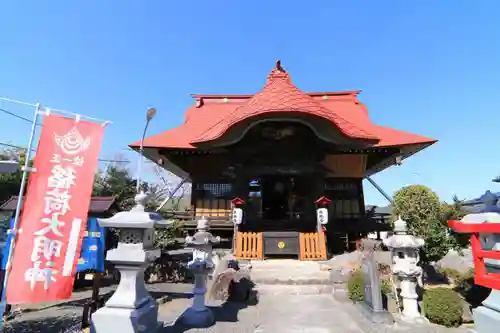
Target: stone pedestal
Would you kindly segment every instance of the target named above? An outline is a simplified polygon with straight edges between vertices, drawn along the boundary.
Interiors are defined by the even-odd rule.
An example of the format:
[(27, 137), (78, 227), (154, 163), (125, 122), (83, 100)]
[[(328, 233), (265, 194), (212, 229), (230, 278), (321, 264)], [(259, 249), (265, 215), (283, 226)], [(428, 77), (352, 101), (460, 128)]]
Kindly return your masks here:
[(138, 194), (136, 198), (136, 205), (130, 212), (121, 212), (108, 219), (100, 219), (99, 222), (102, 227), (112, 227), (118, 229), (120, 234), (117, 248), (108, 251), (106, 259), (113, 263), (120, 272), (120, 282), (113, 296), (106, 302), (105, 306), (94, 313), (91, 320), (91, 331), (97, 333), (108, 333), (112, 332), (123, 333), (149, 333), (156, 332), (159, 326), (158, 319), (158, 306), (147, 290), (144, 280), (144, 271), (150, 262), (159, 257), (161, 251), (153, 249), (153, 225), (162, 219), (159, 214), (144, 212), (144, 206), (146, 198), (145, 194)]
[(193, 305), (184, 312), (180, 318), (183, 324), (187, 325), (188, 327), (205, 328), (213, 325), (215, 321), (214, 316), (212, 312), (205, 304), (205, 295), (207, 291), (206, 285), (207, 277), (207, 273), (200, 270), (194, 273), (195, 277), (195, 285), (193, 291)]
[(400, 284), (403, 309), (402, 313), (403, 317), (409, 320), (420, 319), (421, 315), (418, 308), (418, 295), (416, 291), (417, 281), (416, 277), (400, 277)]

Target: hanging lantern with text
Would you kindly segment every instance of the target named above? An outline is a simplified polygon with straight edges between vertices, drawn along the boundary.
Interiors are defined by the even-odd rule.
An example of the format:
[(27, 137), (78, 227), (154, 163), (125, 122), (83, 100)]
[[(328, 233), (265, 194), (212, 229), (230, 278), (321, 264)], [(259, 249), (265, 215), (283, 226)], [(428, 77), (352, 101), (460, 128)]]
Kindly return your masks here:
[(321, 197), (315, 201), (315, 203), (317, 207), (317, 219), (318, 231), (325, 231), (324, 229), (324, 225), (328, 224), (328, 206), (331, 202), (331, 200), (324, 196)]
[(243, 219), (243, 209), (240, 207), (242, 206), (244, 202), (241, 198), (237, 197), (231, 201), (232, 205), (232, 214), (231, 219), (234, 225), (239, 225), (242, 223)]

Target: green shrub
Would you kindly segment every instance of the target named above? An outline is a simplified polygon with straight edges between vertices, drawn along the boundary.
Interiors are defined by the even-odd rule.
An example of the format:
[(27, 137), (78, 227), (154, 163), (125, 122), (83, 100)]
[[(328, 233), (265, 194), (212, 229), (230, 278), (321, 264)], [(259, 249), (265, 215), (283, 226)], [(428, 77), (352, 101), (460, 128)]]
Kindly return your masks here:
[(349, 278), (347, 283), (348, 291), (348, 297), (353, 301), (358, 302), (363, 301), (364, 295), (363, 274), (361, 270), (357, 270), (353, 272), (352, 272)]
[[(361, 302), (364, 298), (364, 279), (363, 274), (361, 270), (355, 270), (350, 276), (347, 283), (348, 291), (348, 295), (350, 299), (356, 302)], [(382, 279), (381, 282), (381, 289), (382, 293), (388, 295), (392, 293), (392, 286), (390, 280)]]
[(423, 310), (427, 318), (433, 323), (449, 327), (456, 327), (460, 325), (462, 321), (463, 307), (463, 300), (457, 292), (447, 288), (436, 288), (434, 289), (429, 289), (425, 291), (423, 299)]

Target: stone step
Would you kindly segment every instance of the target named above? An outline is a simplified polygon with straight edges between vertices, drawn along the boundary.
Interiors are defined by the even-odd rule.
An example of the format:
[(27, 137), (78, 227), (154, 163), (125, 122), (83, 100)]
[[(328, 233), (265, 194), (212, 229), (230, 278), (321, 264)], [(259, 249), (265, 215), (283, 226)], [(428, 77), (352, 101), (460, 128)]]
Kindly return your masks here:
[(332, 286), (320, 285), (272, 285), (258, 284), (255, 288), (259, 295), (313, 295), (332, 294)]
[(250, 278), (255, 284), (272, 285), (327, 285), (331, 285), (329, 276), (320, 277), (311, 277), (295, 276), (287, 274), (287, 276), (282, 276), (282, 277), (270, 274), (263, 275), (257, 274), (250, 274)]

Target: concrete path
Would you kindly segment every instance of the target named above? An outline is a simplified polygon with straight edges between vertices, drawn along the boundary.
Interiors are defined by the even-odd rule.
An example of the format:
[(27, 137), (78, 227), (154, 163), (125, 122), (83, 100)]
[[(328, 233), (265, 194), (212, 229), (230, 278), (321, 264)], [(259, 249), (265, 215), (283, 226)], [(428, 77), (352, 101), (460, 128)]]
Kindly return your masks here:
[(160, 318), (166, 321), (166, 326), (161, 333), (178, 333), (182, 332), (197, 333), (205, 332), (220, 333), (236, 332), (241, 333), (294, 333), (298, 332), (319, 333), (364, 333), (351, 318), (348, 314), (342, 311), (329, 294), (319, 294), (318, 290), (309, 286), (279, 286), (275, 285), (270, 288), (260, 288), (257, 304), (250, 305), (238, 304), (232, 304), (213, 308), (217, 322), (213, 327), (206, 329), (192, 329), (185, 331), (183, 327), (177, 327), (174, 322), (177, 317), (193, 301), (189, 299), (177, 299), (160, 306)]
[(399, 323), (392, 325), (375, 325), (364, 318), (353, 304), (347, 303), (340, 303), (334, 300), (331, 294), (324, 294), (320, 286), (314, 285), (282, 285), (258, 286), (259, 295), (257, 304), (227, 304), (221, 307), (213, 307), (217, 322), (214, 326), (204, 329), (188, 329), (175, 325), (175, 320), (187, 307), (191, 305), (192, 299), (177, 299), (160, 306), (160, 319), (166, 322), (165, 326), (160, 333), (282, 333), (394, 333), (398, 332), (417, 333), (467, 333), (466, 329), (449, 329), (433, 325), (411, 326)]

